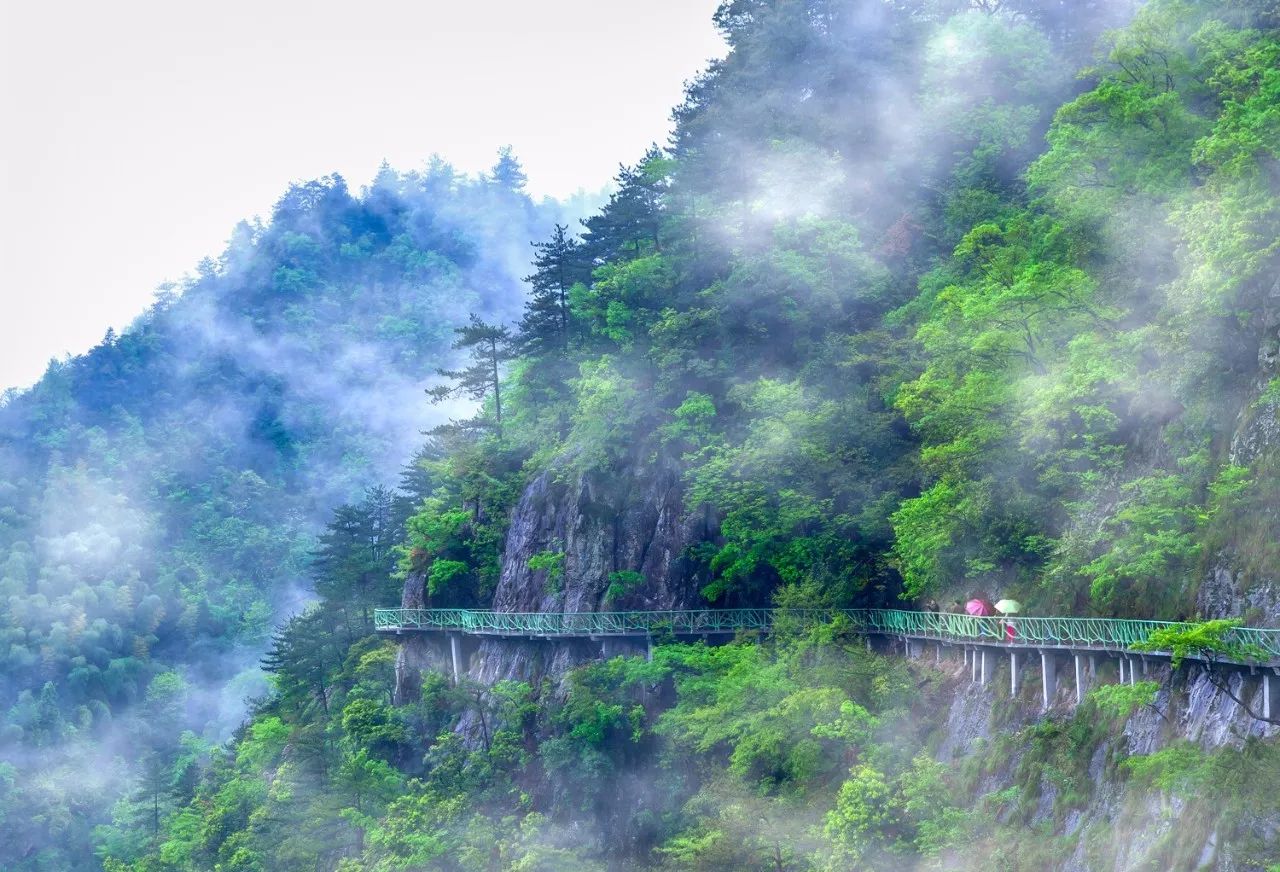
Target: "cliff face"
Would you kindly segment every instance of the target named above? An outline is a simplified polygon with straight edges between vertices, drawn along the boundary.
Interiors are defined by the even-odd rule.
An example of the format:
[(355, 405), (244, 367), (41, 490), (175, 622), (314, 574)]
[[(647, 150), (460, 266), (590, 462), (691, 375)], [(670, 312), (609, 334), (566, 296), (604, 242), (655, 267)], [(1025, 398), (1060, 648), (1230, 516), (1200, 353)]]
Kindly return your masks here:
[[(715, 524), (708, 511), (686, 511), (677, 462), (661, 455), (654, 464), (634, 460), (614, 475), (572, 474), (562, 481), (559, 469), (544, 470), (524, 491), (513, 513), (503, 556), (502, 573), (492, 606), (498, 611), (596, 611), (605, 608), (611, 573), (622, 571), (638, 572), (644, 580), (622, 585), (607, 604), (613, 610), (660, 610), (692, 607), (698, 600), (698, 589), (707, 582), (685, 556), (686, 548), (715, 535)], [(546, 570), (529, 569), (529, 562), (535, 555), (548, 552), (563, 554), (563, 577), (551, 578)]]
[[(1275, 475), (1280, 458), (1280, 402), (1270, 388), (1280, 374), (1280, 278), (1263, 294), (1258, 319), (1256, 370), (1245, 396), (1230, 445), (1229, 459), (1232, 464), (1254, 467), (1260, 479)], [(1228, 545), (1213, 556), (1197, 597), (1198, 612), (1206, 618), (1243, 617), (1253, 625), (1280, 626), (1280, 577), (1272, 566), (1243, 558), (1238, 548)], [(1266, 500), (1250, 519), (1248, 535), (1256, 541), (1274, 541), (1280, 533), (1280, 505)]]
[[(686, 552), (689, 547), (717, 535), (716, 520), (707, 509), (686, 510), (678, 461), (660, 453), (650, 462), (653, 453), (640, 446), (634, 459), (612, 474), (585, 474), (554, 467), (539, 474), (525, 489), (513, 510), (503, 554), (501, 576), (491, 605), (495, 610), (514, 612), (581, 612), (605, 610), (670, 610), (696, 607), (700, 602), (699, 589), (708, 582)], [(504, 678), (536, 682), (545, 675), (557, 676), (575, 665), (616, 653), (634, 653), (635, 645), (629, 642), (481, 640), (464, 639), (463, 652), (468, 676), (487, 685)], [(419, 669), (448, 667), (448, 646), (416, 635), (404, 637), (398, 662), (397, 698), (407, 699), (416, 691)], [(401, 605), (407, 608), (423, 607), (423, 579), (412, 575), (406, 583)], [(532, 557), (547, 553), (563, 555), (559, 574), (528, 566)]]
[[(955, 661), (943, 661), (950, 704), (929, 737), (940, 760), (957, 769), (978, 761), (989, 761), (975, 785), (975, 800), (995, 805), (998, 819), (1005, 824), (1017, 823), (1043, 835), (1046, 844), (1058, 839), (1071, 846), (1069, 855), (1046, 855), (1040, 868), (1077, 872), (1125, 872), (1169, 867), (1170, 857), (1199, 859), (1190, 868), (1223, 872), (1265, 872), (1267, 865), (1254, 861), (1238, 842), (1222, 835), (1214, 818), (1189, 813), (1186, 801), (1177, 795), (1150, 788), (1119, 772), (1118, 761), (1129, 755), (1152, 754), (1180, 741), (1190, 741), (1208, 753), (1226, 747), (1240, 749), (1248, 739), (1280, 737), (1280, 728), (1257, 720), (1213, 685), (1199, 667), (1189, 666), (1172, 675), (1167, 666), (1155, 667), (1146, 678), (1162, 685), (1152, 707), (1140, 707), (1117, 728), (1098, 725), (1097, 740), (1078, 749), (1084, 784), (1039, 759), (1033, 741), (1014, 735), (1029, 727), (1040, 734), (1056, 730), (1044, 721), (1057, 722), (1065, 733), (1079, 730), (1067, 724), (1075, 714), (1074, 687), (1062, 680), (1050, 712), (1040, 712), (1040, 689), (1036, 667), (1024, 668), (1018, 698), (1009, 697), (1008, 661), (1001, 658), (991, 682), (984, 688), (970, 683), (968, 669)], [(1256, 710), (1262, 708), (1260, 678), (1243, 670), (1231, 677), (1232, 690)], [(1244, 831), (1267, 841), (1280, 831), (1280, 818), (1261, 816), (1242, 822)], [(954, 869), (973, 869), (970, 858), (955, 857)], [(1103, 681), (1115, 681), (1108, 671)]]

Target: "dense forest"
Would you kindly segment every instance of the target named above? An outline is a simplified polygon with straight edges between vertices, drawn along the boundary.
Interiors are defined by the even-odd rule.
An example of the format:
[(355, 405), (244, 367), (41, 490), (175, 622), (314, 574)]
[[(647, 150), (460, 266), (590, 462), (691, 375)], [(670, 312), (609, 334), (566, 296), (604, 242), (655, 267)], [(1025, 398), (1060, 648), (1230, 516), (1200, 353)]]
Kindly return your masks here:
[[(438, 159), (420, 173), (400, 174), (386, 167), (358, 197), (336, 176), (290, 187), (266, 222), (240, 224), (220, 259), (204, 261), (181, 287), (162, 287), (153, 306), (129, 328), (80, 357), (54, 362), (34, 389), (5, 396), (0, 416), (0, 868), (61, 870), (98, 867), (93, 827), (110, 822), (113, 803), (159, 789), (175, 764), (194, 780), (209, 748), (225, 740), (245, 715), (245, 699), (264, 697), (269, 689), (258, 661), (269, 646), (273, 625), (311, 600), (315, 540), (333, 510), (394, 473), (421, 447), (421, 430), (447, 418), (425, 402), (420, 384), (436, 368), (452, 361), (451, 328), (475, 309), (501, 319), (519, 312), (528, 241), (570, 217), (560, 206), (530, 202), (517, 161), (506, 152), (483, 180), (463, 178)], [(410, 509), (401, 499), (381, 507), (381, 534), (390, 539)]]
[[(946, 670), (870, 651), (838, 622), (714, 646), (666, 641), (651, 659), (480, 649), (462, 682), (430, 668), (430, 652), (374, 635), (371, 609), (396, 603), (551, 611), (729, 606), (943, 605), (975, 596), (1015, 596), (1033, 613), (1280, 623), (1280, 484), (1280, 9), (1265, 0), (725, 0), (714, 17), (730, 51), (688, 86), (671, 140), (621, 168), (608, 202), (582, 221), (530, 203), (510, 153), (482, 180), (386, 171), (357, 199), (335, 178), (290, 190), (266, 226), (243, 226), (224, 255), (138, 322), (3, 406), (3, 728), (0, 763), (0, 864), (15, 869), (199, 870), (950, 869), (1280, 869), (1280, 752), (1273, 727), (1213, 736), (1188, 730), (1200, 687), (1175, 670), (1093, 690), (1081, 705), (1033, 716), (1006, 687), (960, 702)], [(227, 743), (216, 732), (248, 694), (248, 712)]]

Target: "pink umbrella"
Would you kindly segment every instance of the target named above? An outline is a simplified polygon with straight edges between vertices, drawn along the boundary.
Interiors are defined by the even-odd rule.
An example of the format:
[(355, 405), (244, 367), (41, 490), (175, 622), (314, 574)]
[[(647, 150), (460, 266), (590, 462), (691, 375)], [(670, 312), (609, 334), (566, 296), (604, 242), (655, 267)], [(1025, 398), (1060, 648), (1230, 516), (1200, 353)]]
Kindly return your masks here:
[(965, 605), (965, 610), (969, 615), (978, 616), (990, 616), (995, 614), (995, 609), (992, 604), (982, 599), (975, 598), (968, 601)]

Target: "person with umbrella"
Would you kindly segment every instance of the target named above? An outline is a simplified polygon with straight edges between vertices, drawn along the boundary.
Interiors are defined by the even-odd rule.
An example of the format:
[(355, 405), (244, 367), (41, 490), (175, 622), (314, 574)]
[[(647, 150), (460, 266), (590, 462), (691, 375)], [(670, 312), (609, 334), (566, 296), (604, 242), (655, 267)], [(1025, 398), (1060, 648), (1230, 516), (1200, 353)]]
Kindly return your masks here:
[(972, 616), (979, 617), (991, 616), (996, 614), (996, 609), (985, 597), (976, 597), (969, 600), (965, 603), (964, 609), (966, 613)]
[(1014, 622), (1010, 616), (1020, 612), (1022, 607), (1020, 603), (1012, 599), (1006, 598), (995, 603), (994, 609), (1002, 614), (1002, 624), (1006, 641), (1012, 643), (1016, 637)]
[[(964, 603), (964, 612), (973, 617), (985, 617), (995, 615), (995, 608), (985, 596), (976, 596)], [(973, 637), (983, 637), (982, 621), (975, 621), (969, 630)]]

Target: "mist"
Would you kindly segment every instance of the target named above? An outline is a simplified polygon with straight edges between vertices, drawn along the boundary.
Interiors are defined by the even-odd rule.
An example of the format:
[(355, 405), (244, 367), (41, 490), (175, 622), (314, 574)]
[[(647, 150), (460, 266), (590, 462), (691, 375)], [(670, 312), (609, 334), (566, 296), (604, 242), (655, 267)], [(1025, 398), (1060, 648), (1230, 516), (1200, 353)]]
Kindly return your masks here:
[[(191, 731), (210, 750), (228, 739), (269, 686), (259, 666), (274, 625), (313, 601), (311, 562), (316, 536), (339, 504), (356, 501), (371, 482), (393, 482), (421, 445), (424, 430), (472, 412), (471, 403), (432, 406), (423, 393), (437, 368), (453, 364), (452, 329), (476, 309), (501, 322), (514, 320), (520, 309), (532, 241), (544, 237), (553, 223), (574, 221), (574, 208), (459, 174), (436, 158), (427, 171), (400, 173), (387, 167), (357, 196), (337, 176), (293, 187), (282, 197), (268, 224), (241, 224), (225, 253), (203, 262), (187, 282), (162, 287), (153, 306), (118, 336), (113, 331), (87, 355), (55, 363), (31, 391), (9, 393), (0, 412), (6, 491), (3, 536), (5, 655), (0, 705), (7, 713), (3, 757), (14, 769), (11, 808), (59, 804), (61, 796), (79, 795), (76, 815), (90, 825), (106, 820), (115, 799), (133, 790), (143, 758), (138, 749)], [(93, 863), (89, 826), (59, 823), (59, 815), (9, 815), (6, 865), (37, 858), (78, 868)], [(147, 722), (146, 698), (159, 675), (181, 676), (181, 699), (164, 735)], [(76, 782), (86, 769), (98, 774), (93, 782)]]
[[(1275, 514), (1280, 366), (1273, 67), (1280, 35), (1268, 4), (1033, 0), (729, 0), (712, 18), (730, 52), (688, 83), (669, 141), (634, 144), (598, 202), (533, 202), (519, 161), (506, 149), (482, 177), (460, 175), (438, 158), (415, 172), (384, 167), (357, 195), (337, 175), (290, 187), (266, 222), (251, 222), (131, 327), (0, 406), (6, 506), (0, 562), (4, 599), (6, 807), (52, 806), (74, 768), (90, 760), (102, 774), (76, 828), (51, 815), (5, 816), (17, 868), (385, 870), (979, 869), (1271, 868), (1280, 856), (1278, 722), (1263, 710), (1276, 664), (1232, 636), (1234, 626), (1280, 627)], [(839, 614), (819, 625), (792, 617), (860, 607), (959, 612), (972, 597), (1017, 600), (1018, 614), (1173, 622), (1172, 657), (1123, 682), (1101, 649), (1084, 685), (1043, 694), (1037, 670), (1000, 656), (996, 681), (974, 682), (956, 647), (910, 658), (899, 639), (861, 633)], [(636, 657), (600, 640), (376, 632), (373, 611), (390, 608), (615, 612), (774, 608), (770, 629), (717, 640), (656, 632)]]

